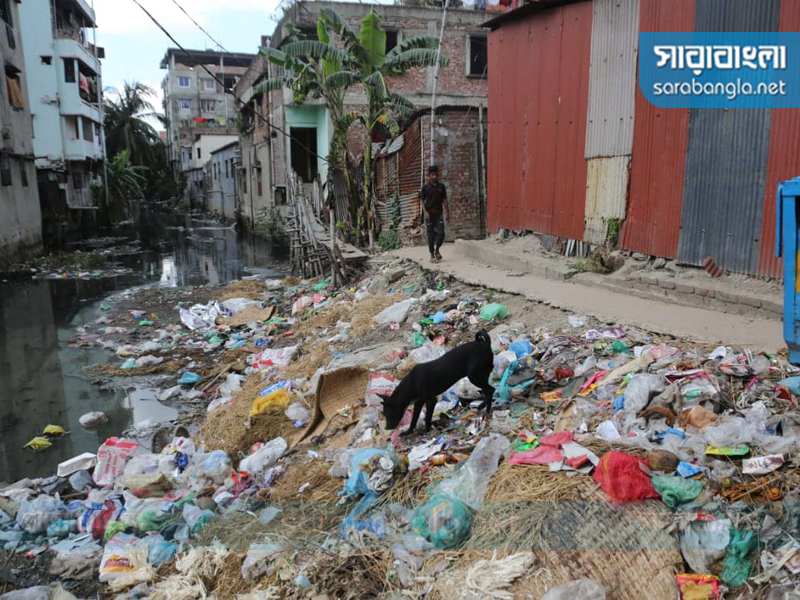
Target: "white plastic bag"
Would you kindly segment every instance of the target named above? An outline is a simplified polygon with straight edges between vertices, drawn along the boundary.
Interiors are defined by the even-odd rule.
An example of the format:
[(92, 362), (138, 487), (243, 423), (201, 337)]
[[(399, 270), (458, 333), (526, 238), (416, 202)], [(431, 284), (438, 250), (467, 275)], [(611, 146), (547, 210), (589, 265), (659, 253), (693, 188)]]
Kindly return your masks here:
[(124, 476), (126, 479), (133, 476), (157, 472), (160, 458), (157, 454), (146, 453), (134, 456), (127, 463), (124, 468)]
[(239, 470), (245, 471), (254, 475), (259, 476), (263, 474), (267, 469), (271, 467), (281, 458), (288, 448), (287, 443), (281, 436), (270, 441), (261, 448), (251, 455), (242, 460), (239, 465)]
[(245, 298), (232, 298), (222, 302), (221, 305), (226, 311), (232, 314), (235, 314), (250, 306), (254, 306), (258, 308), (262, 308), (263, 304), (262, 302)]
[(240, 390), (244, 377), (235, 373), (230, 373), (223, 384), (219, 388), (219, 392), (224, 396), (231, 396), (235, 392)]
[(252, 543), (249, 548), (241, 569), (242, 577), (247, 580), (253, 580), (265, 574), (270, 574), (274, 572), (278, 558), (283, 551), (281, 545), (268, 543), (262, 544), (256, 543)]
[(309, 410), (303, 405), (297, 402), (295, 402), (288, 407), (285, 412), (286, 417), (291, 421), (306, 424), (310, 422), (311, 414)]
[(696, 521), (689, 523), (680, 536), (680, 547), (684, 558), (694, 573), (702, 574), (709, 573), (709, 567), (725, 556), (730, 539), (731, 523), (729, 519), (721, 519), (713, 521)]
[(629, 418), (632, 418), (649, 404), (650, 398), (653, 393), (661, 393), (666, 387), (664, 378), (660, 375), (652, 374), (641, 374), (634, 377), (627, 386), (624, 393), (624, 411)]
[(418, 364), (432, 361), (443, 356), (446, 352), (443, 347), (428, 341), (424, 345), (411, 351), (408, 356)]
[(136, 536), (122, 533), (118, 533), (106, 542), (104, 550), (99, 573), (99, 581), (102, 583), (107, 583), (134, 571), (135, 567), (131, 558), (131, 551), (137, 547), (139, 541)]
[(136, 454), (140, 447), (138, 443), (132, 440), (122, 438), (112, 437), (106, 440), (100, 447), (97, 453), (98, 461), (93, 473), (93, 478), (96, 484), (102, 486), (115, 482), (118, 477), (124, 472), (125, 466), (128, 460)]
[(298, 346), (295, 345), (278, 349), (268, 348), (253, 357), (252, 367), (257, 370), (272, 366), (285, 367), (289, 364), (297, 351)]
[(68, 518), (68, 510), (66, 505), (58, 499), (46, 495), (42, 495), (31, 501), (26, 500), (21, 502), (16, 517), (16, 523), (27, 532), (33, 534), (45, 532), (51, 523)]
[(401, 324), (406, 320), (409, 311), (411, 307), (418, 300), (415, 298), (410, 298), (396, 303), (388, 307), (373, 317), (373, 321), (379, 325), (386, 325), (394, 323)]
[(451, 477), (440, 482), (434, 486), (429, 495), (431, 496), (441, 493), (456, 497), (474, 509), (478, 508), (482, 501), (488, 487), (489, 481), (497, 470), (500, 457), (510, 448), (510, 443), (506, 436), (492, 433), (479, 441), (470, 457), (458, 471)]
[(471, 383), (468, 378), (465, 377), (458, 381), (451, 389), (458, 397), (464, 399), (475, 400), (484, 398), (484, 395), (481, 389)]

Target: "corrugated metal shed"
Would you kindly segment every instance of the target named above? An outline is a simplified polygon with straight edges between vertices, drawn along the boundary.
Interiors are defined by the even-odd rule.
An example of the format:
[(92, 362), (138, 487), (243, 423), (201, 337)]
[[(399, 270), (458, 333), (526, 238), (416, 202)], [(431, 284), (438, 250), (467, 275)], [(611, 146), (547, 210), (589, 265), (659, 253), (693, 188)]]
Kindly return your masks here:
[[(757, 268), (765, 191), (771, 109), (708, 109), (693, 111), (690, 118), (682, 217), (682, 228), (678, 256), (680, 260), (699, 265), (706, 256), (711, 256), (722, 269), (755, 274)], [(781, 9), (779, 0), (704, 0), (697, 4), (696, 31), (777, 31)]]
[(391, 205), (395, 192), (399, 190), (401, 209), (401, 229), (413, 226), (420, 215), (419, 196), (422, 164), (419, 119), (411, 123), (403, 134), (391, 141), (376, 162), (376, 193), (378, 197), (377, 212), (384, 226), (391, 223)]
[(488, 226), (490, 230), (505, 228), (516, 230), (529, 229), (576, 239), (583, 238), (586, 165), (584, 157), (592, 12), (591, 2), (582, 2), (531, 14), (519, 20), (508, 22), (489, 34), (489, 104), (492, 108), (488, 123)]
[[(665, 109), (657, 107), (646, 100), (637, 83), (636, 90), (635, 121), (627, 219), (623, 225), (621, 247), (643, 253), (674, 258), (677, 254), (680, 231), (689, 119), (689, 109)], [(695, 13), (695, 0), (641, 0), (639, 31), (694, 31)]]
[(630, 156), (619, 156), (606, 158), (595, 158), (588, 161), (586, 200), (586, 222), (584, 240), (593, 244), (602, 244), (606, 242), (609, 222), (614, 219), (621, 223), (625, 217), (629, 178)]
[[(800, 175), (800, 110), (788, 108), (774, 108), (772, 112), (769, 153), (767, 168), (764, 208), (761, 231), (761, 241), (759, 252), (758, 274), (773, 277), (782, 277), (782, 260), (775, 257), (776, 196), (778, 183)], [(800, 1), (784, 0), (781, 4), (780, 22), (779, 31), (784, 32), (793, 32), (800, 31)]]
[(635, 93), (637, 77), (638, 37), (640, 0), (594, 0), (592, 7), (591, 59), (590, 63), (588, 116), (585, 149), (585, 158), (631, 155), (633, 142)]

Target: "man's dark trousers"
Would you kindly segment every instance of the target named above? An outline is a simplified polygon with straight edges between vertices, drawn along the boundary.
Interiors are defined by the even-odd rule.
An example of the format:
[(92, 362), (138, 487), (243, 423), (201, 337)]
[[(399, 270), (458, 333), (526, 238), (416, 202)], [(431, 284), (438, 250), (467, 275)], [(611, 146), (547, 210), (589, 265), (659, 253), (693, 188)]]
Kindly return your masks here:
[(427, 232), (429, 251), (431, 255), (441, 247), (445, 238), (444, 220), (443, 215), (434, 216), (429, 215), (427, 219)]

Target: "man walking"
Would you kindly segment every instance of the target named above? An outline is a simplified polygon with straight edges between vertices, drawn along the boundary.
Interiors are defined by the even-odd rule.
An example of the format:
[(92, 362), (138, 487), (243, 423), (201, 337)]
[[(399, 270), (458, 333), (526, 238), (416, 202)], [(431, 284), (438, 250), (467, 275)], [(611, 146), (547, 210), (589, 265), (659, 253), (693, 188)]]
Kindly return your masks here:
[(428, 168), (428, 183), (421, 189), (420, 196), (427, 221), (427, 235), (431, 262), (439, 262), (442, 258), (439, 250), (444, 241), (445, 235), (443, 210), (446, 211), (447, 220), (449, 223), (450, 215), (445, 185), (438, 181), (438, 167), (433, 165)]

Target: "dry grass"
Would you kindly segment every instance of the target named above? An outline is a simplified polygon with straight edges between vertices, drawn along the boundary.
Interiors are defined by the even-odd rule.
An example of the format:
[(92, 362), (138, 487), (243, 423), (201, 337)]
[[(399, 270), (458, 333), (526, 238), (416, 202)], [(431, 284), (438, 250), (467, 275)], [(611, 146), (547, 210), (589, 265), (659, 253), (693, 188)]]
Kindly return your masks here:
[[(338, 492), (342, 489), (344, 480), (339, 478), (333, 478), (328, 475), (331, 464), (323, 460), (316, 459), (310, 462), (305, 460), (297, 461), (291, 464), (280, 478), (269, 490), (268, 499), (272, 501), (285, 501), (302, 500), (319, 502), (324, 501), (336, 501)], [(306, 483), (310, 484), (307, 490), (298, 495), (298, 490)]]
[(303, 343), (298, 350), (298, 355), (288, 366), (283, 369), (283, 376), (288, 379), (294, 379), (304, 377), (310, 377), (321, 367), (325, 367), (330, 363), (332, 355), (329, 344), (325, 342), (315, 342), (309, 341)]
[(580, 500), (589, 495), (595, 486), (590, 476), (579, 475), (569, 477), (563, 472), (550, 472), (548, 466), (536, 465), (512, 465), (508, 463), (503, 463), (490, 481), (485, 500), (490, 501), (524, 501), (528, 502)]
[(115, 377), (138, 376), (158, 374), (175, 374), (183, 368), (189, 361), (188, 357), (174, 360), (165, 361), (159, 364), (142, 367), (136, 367), (128, 369), (123, 369), (114, 365), (102, 364), (94, 365), (88, 368), (88, 371), (96, 375), (101, 375)]
[(398, 295), (392, 296), (385, 294), (376, 294), (368, 297), (356, 304), (355, 308), (352, 312), (351, 327), (349, 332), (350, 338), (357, 338), (363, 335), (374, 327), (373, 317), (389, 306), (404, 299)]
[(394, 484), (385, 494), (380, 497), (380, 502), (386, 504), (397, 503), (416, 506), (427, 501), (427, 490), (435, 483), (451, 475), (453, 471), (447, 467), (433, 467), (422, 472), (422, 468), (408, 473), (405, 477), (396, 480)]
[(223, 449), (236, 463), (236, 457), (247, 452), (255, 442), (267, 442), (277, 437), (283, 437), (290, 443), (298, 431), (284, 414), (289, 403), (275, 403), (264, 413), (249, 419), (249, 414), (255, 399), (259, 397), (259, 392), (267, 386), (269, 382), (262, 380), (258, 374), (253, 374), (245, 382), (239, 392), (235, 393), (233, 402), (217, 409), (206, 417), (199, 435), (200, 440), (204, 442), (209, 450)]
[(247, 298), (253, 300), (263, 300), (266, 289), (266, 285), (262, 282), (247, 280), (240, 280), (231, 283), (221, 288), (218, 300), (222, 301), (234, 298)]

